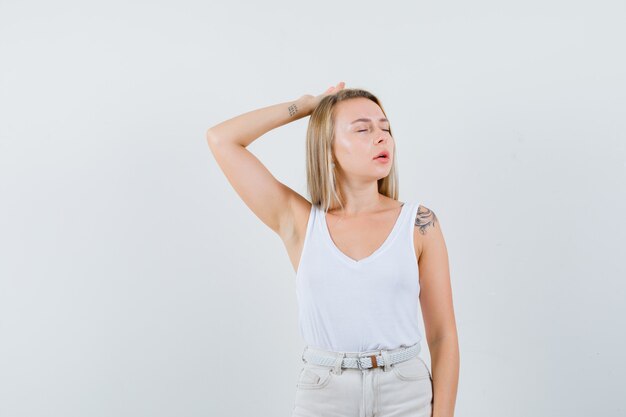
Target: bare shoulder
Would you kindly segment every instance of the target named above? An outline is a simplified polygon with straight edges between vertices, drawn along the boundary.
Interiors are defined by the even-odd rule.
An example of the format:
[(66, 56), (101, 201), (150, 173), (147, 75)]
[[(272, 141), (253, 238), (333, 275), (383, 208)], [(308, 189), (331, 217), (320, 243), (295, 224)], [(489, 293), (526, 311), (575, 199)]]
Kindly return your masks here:
[(439, 221), (434, 211), (423, 205), (419, 205), (415, 218), (413, 221), (415, 226), (413, 235), (417, 259), (419, 259), (425, 248), (429, 243), (443, 238)]
[(436, 215), (434, 211), (427, 207), (420, 205), (418, 208), (416, 216), (414, 220), (415, 227), (417, 232), (422, 235), (426, 235), (431, 229), (436, 229), (438, 226), (438, 220)]

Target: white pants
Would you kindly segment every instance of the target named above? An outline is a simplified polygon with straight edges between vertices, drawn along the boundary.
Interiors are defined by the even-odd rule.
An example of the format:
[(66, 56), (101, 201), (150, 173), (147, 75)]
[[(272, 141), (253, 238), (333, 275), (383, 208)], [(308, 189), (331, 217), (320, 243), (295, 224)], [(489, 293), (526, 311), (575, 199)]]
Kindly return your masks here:
[[(382, 366), (366, 369), (341, 368), (340, 361), (344, 357), (368, 356), (372, 354), (380, 354), (381, 350), (369, 352), (354, 353), (334, 352), (307, 347), (306, 350), (326, 356), (334, 356), (338, 361), (333, 365), (327, 366), (308, 363), (304, 363), (296, 383), (296, 392), (292, 417), (431, 417), (433, 398), (432, 375), (427, 365), (418, 355), (408, 360), (391, 365), (386, 372)], [(406, 348), (402, 347), (384, 352), (395, 352)]]

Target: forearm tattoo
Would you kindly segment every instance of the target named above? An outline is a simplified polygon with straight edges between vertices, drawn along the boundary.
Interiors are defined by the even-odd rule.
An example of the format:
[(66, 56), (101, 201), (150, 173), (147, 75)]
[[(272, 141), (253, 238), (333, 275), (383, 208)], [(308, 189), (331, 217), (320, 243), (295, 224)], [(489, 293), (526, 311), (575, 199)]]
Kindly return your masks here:
[(434, 212), (424, 206), (420, 205), (415, 219), (415, 226), (420, 228), (418, 229), (423, 236), (426, 232), (426, 230), (429, 225), (435, 227), (436, 221), (437, 223), (437, 218)]
[(288, 111), (289, 109), (289, 114), (290, 116), (294, 116), (298, 111), (296, 104), (293, 104), (289, 106)]

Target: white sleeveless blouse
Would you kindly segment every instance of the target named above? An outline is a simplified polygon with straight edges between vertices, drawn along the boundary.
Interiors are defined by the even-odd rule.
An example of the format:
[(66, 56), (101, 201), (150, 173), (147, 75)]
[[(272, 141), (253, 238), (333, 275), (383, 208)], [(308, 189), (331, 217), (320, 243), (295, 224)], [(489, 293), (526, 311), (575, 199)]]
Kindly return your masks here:
[(419, 322), (419, 274), (413, 239), (414, 223), (419, 204), (405, 202), (391, 232), (381, 246), (369, 256), (357, 261), (344, 254), (334, 243), (329, 232), (324, 211), (316, 205), (312, 205), (301, 255), (296, 275), (296, 291), (298, 303), (298, 318), (300, 334), (308, 346), (326, 350), (348, 352), (360, 352), (409, 346), (422, 340), (423, 336)]

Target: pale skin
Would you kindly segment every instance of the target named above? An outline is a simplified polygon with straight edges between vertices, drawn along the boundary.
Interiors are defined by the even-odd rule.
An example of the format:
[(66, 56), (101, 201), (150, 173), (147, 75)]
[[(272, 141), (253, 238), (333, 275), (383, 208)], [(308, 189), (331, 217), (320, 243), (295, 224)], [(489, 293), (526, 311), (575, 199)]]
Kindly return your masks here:
[[(390, 232), (400, 211), (401, 202), (378, 193), (377, 180), (389, 175), (395, 143), (388, 131), (389, 123), (381, 109), (374, 102), (361, 97), (338, 103), (335, 115), (335, 137), (333, 152), (339, 185), (346, 199), (344, 211), (335, 206), (328, 212), (327, 223), (330, 234), (337, 247), (347, 256), (358, 261), (373, 253), (382, 243)], [(341, 82), (318, 96), (304, 95), (297, 99), (254, 110), (227, 120), (208, 129), (206, 133), (207, 142), (219, 166), (236, 192), (259, 219), (279, 235), (284, 244), (291, 263), (295, 272), (300, 259), (311, 203), (298, 193), (276, 179), (257, 157), (245, 147), (269, 131), (311, 114), (316, 105), (325, 95), (335, 93), (346, 86)], [(420, 300), (427, 342), (430, 350), (434, 393), (433, 417), (453, 417), (457, 393), (460, 360), (450, 278), (448, 254), (440, 223), (434, 212), (420, 204), (414, 223), (415, 227), (413, 235), (416, 257), (419, 266)], [(389, 151), (390, 161), (385, 163), (372, 159), (382, 150)], [(363, 118), (368, 120), (351, 123)]]

